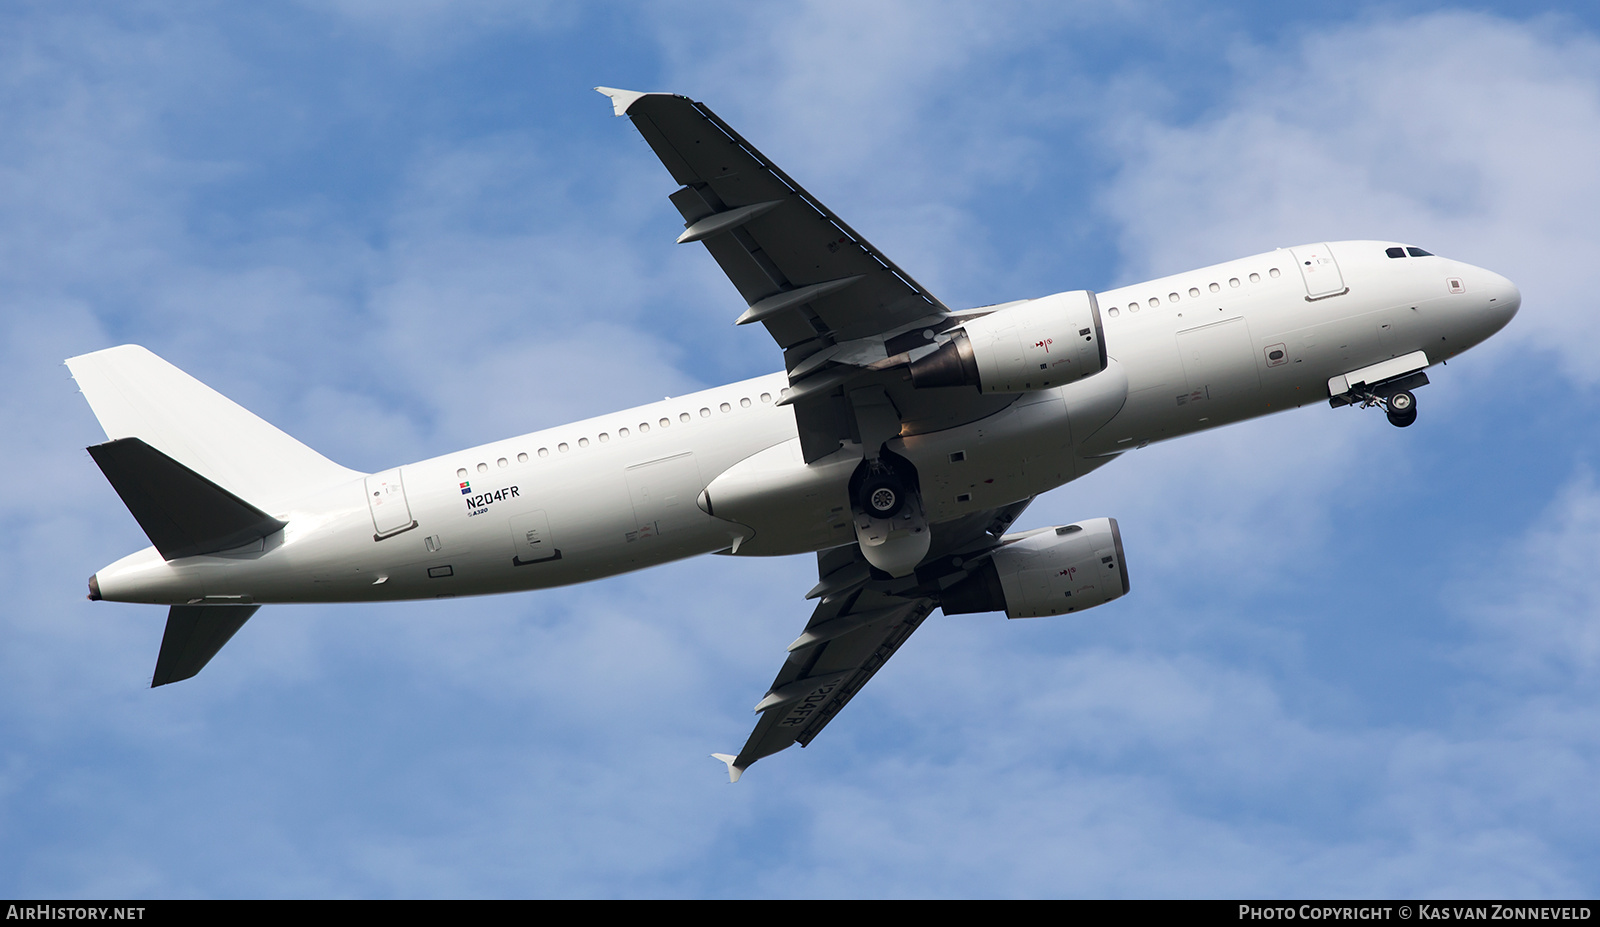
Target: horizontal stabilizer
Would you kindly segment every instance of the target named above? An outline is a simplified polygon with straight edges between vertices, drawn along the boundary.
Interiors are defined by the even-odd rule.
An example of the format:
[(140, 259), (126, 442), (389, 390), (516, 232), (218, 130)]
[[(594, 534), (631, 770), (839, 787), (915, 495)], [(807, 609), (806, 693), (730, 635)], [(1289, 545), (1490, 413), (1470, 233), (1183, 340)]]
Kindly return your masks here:
[(87, 448), (93, 458), (159, 552), (167, 560), (236, 548), (266, 537), (281, 529), (285, 523), (272, 517), (136, 438), (126, 438)]
[(205, 666), (260, 606), (204, 605), (171, 606), (152, 682), (152, 688), (193, 677)]

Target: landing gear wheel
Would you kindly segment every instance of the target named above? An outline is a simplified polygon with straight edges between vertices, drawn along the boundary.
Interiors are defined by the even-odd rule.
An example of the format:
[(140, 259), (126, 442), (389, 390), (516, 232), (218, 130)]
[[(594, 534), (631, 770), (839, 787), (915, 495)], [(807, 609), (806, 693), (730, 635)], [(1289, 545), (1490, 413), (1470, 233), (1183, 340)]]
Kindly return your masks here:
[(1407, 427), (1414, 423), (1417, 417), (1417, 411), (1414, 395), (1408, 391), (1402, 390), (1396, 392), (1389, 397), (1387, 405), (1387, 416), (1390, 423), (1397, 427)]
[(886, 475), (877, 475), (867, 479), (862, 485), (858, 498), (862, 510), (874, 518), (883, 519), (890, 519), (900, 512), (906, 498), (906, 490), (898, 480)]

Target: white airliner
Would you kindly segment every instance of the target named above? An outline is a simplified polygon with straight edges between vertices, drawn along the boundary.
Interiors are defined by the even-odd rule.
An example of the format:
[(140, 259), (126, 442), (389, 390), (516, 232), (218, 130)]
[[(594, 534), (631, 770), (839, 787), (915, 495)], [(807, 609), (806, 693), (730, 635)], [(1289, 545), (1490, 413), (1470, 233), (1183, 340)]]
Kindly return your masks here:
[(945, 306), (701, 104), (676, 95), (597, 88), (634, 124), (681, 187), (669, 197), (685, 218), (679, 242), (702, 242), (748, 305), (738, 323), (761, 322), (782, 349), (786, 371), (368, 474), (339, 466), (139, 346), (125, 344), (66, 362), (110, 440), (87, 449), (153, 543), (92, 576), (90, 599), (171, 605), (152, 685), (193, 677), (263, 603), (369, 601), (499, 593), (578, 583), (708, 552), (761, 557), (816, 552), (820, 581), (805, 595), (819, 604), (756, 708), (760, 719), (738, 755), (717, 754), (735, 780), (753, 761), (814, 738), (937, 607), (947, 614), (1000, 611), (1015, 619), (1092, 609), (1129, 591), (1118, 522), (1104, 517), (1007, 535), (1031, 499), (1152, 442), (1312, 403), (1381, 409), (1400, 427), (1416, 419), (1414, 389), (1428, 382), (1427, 370), (1503, 328), (1520, 307), (1520, 291), (1503, 276), (1392, 241), (1343, 241), (1286, 248), (1098, 294), (1080, 290), (959, 311)]

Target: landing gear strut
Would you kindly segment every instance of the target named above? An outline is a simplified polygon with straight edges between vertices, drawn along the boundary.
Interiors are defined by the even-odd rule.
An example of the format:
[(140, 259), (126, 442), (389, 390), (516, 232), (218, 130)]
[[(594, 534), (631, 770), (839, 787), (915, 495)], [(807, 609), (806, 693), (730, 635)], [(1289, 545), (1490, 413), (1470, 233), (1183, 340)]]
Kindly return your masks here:
[(1415, 395), (1405, 388), (1378, 392), (1369, 390), (1351, 391), (1347, 401), (1351, 404), (1359, 404), (1360, 409), (1376, 406), (1385, 410), (1389, 422), (1396, 427), (1408, 427), (1416, 421), (1417, 413)]
[[(1347, 405), (1359, 405), (1362, 409), (1376, 406), (1384, 410), (1391, 424), (1397, 427), (1408, 427), (1415, 422), (1417, 414), (1414, 390), (1429, 384), (1428, 374), (1421, 369), (1427, 362), (1426, 356), (1419, 351), (1412, 355), (1394, 359), (1330, 379), (1328, 383), (1330, 393), (1337, 389), (1342, 391), (1330, 396), (1329, 405), (1335, 408)], [(1394, 376), (1389, 373), (1413, 364), (1417, 366), (1412, 372)], [(1387, 377), (1373, 383), (1364, 382), (1369, 378)]]

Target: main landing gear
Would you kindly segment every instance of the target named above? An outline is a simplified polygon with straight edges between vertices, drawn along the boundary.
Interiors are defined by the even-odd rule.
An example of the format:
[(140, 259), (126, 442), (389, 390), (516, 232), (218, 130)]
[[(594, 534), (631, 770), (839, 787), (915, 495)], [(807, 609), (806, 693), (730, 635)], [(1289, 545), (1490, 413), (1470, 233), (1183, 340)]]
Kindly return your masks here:
[(903, 508), (909, 488), (893, 471), (884, 468), (870, 472), (858, 491), (857, 499), (860, 509), (874, 518), (891, 519)]
[(851, 482), (852, 516), (857, 540), (863, 556), (871, 566), (893, 577), (909, 576), (930, 549), (931, 535), (920, 496), (915, 467), (909, 462), (885, 450), (874, 460), (863, 460)]

